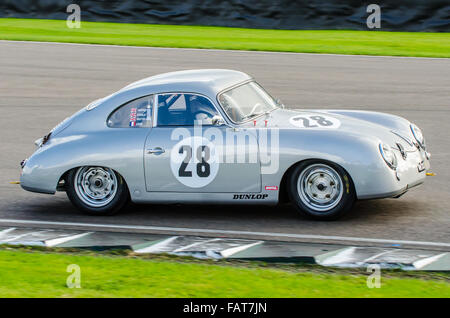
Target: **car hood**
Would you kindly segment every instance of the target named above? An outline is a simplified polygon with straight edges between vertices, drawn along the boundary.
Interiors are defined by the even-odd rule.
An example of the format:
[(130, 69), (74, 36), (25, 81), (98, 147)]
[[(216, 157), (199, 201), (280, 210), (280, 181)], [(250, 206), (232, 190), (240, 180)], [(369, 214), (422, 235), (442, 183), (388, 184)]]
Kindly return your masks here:
[(407, 149), (414, 150), (413, 137), (410, 128), (410, 122), (404, 118), (394, 115), (384, 113), (367, 111), (347, 110), (305, 110), (277, 109), (268, 114), (258, 118), (255, 122), (249, 123), (249, 125), (264, 126), (271, 128), (305, 130), (326, 130), (331, 133), (356, 134), (379, 139), (383, 142), (393, 146), (400, 142)]

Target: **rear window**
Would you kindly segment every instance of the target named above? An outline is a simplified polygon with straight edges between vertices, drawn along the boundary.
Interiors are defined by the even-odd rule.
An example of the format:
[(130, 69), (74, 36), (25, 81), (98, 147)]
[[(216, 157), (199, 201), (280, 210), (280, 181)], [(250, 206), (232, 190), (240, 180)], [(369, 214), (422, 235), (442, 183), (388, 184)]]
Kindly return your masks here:
[(154, 95), (150, 95), (129, 102), (115, 110), (109, 117), (107, 123), (108, 127), (115, 128), (140, 128), (151, 127), (153, 108)]

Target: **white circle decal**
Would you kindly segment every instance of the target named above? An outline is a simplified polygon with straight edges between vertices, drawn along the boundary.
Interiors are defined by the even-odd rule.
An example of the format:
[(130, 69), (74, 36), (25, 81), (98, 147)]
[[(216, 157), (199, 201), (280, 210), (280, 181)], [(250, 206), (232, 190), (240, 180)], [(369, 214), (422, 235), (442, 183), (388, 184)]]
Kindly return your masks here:
[(183, 139), (176, 144), (171, 150), (170, 163), (172, 172), (178, 181), (187, 186), (193, 188), (200, 188), (206, 186), (214, 180), (219, 170), (219, 163), (218, 156), (216, 152), (215, 145), (205, 138), (197, 136)]
[(321, 113), (304, 113), (306, 114), (301, 114), (294, 116), (289, 119), (290, 124), (298, 128), (311, 129), (336, 129), (340, 127), (341, 123), (338, 119)]

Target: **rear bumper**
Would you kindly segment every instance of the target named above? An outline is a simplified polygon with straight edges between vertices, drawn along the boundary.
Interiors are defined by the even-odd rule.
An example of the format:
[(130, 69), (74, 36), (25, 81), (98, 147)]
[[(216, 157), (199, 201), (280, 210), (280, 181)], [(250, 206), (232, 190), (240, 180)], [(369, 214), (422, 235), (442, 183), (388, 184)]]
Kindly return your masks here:
[(37, 193), (50, 194), (55, 194), (55, 192), (43, 189), (36, 188), (32, 187), (29, 187), (25, 185), (21, 182), (21, 186), (24, 190)]
[(33, 162), (33, 157), (31, 157), (21, 161), (20, 165), (22, 169), (20, 177), (20, 184), (23, 190), (37, 193), (52, 194), (56, 194), (56, 186), (45, 181), (48, 173), (39, 168), (41, 167)]

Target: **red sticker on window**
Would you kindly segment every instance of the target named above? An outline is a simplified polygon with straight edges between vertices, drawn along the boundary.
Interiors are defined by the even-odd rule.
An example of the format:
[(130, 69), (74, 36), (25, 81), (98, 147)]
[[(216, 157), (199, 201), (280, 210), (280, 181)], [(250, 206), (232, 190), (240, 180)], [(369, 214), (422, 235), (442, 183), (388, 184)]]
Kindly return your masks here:
[(129, 126), (131, 127), (135, 127), (136, 125), (137, 109), (135, 108), (131, 108), (130, 115), (130, 121)]

